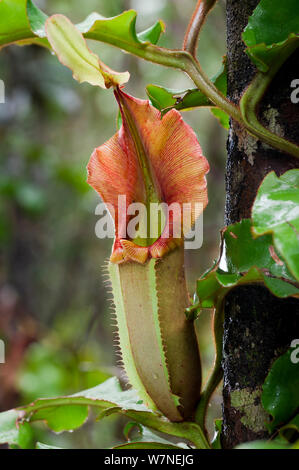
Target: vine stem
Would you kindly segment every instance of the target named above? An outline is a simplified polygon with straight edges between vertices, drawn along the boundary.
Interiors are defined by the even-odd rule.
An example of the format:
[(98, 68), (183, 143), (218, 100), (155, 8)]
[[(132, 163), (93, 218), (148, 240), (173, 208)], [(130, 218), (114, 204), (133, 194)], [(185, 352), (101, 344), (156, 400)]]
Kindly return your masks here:
[(208, 14), (213, 7), (217, 0), (198, 0), (194, 11), (187, 28), (184, 39), (183, 44), (183, 50), (189, 52), (194, 58), (196, 55), (196, 51), (199, 34), (201, 29)]
[(242, 99), (240, 104), (241, 108), (237, 107), (224, 97), (220, 92), (204, 74), (199, 64), (195, 61), (190, 61), (186, 65), (185, 71), (192, 79), (199, 89), (209, 97), (214, 104), (223, 110), (242, 125), (249, 133), (258, 139), (282, 151), (299, 158), (299, 147), (293, 143), (273, 133), (263, 126), (258, 120), (256, 114), (256, 108), (276, 72), (266, 75), (262, 73), (258, 73), (249, 88), (248, 93)]
[(299, 147), (291, 142), (281, 138), (275, 134), (268, 131), (265, 136), (265, 128), (259, 121), (257, 115), (257, 108), (273, 78), (287, 58), (294, 52), (297, 47), (297, 43), (295, 41), (286, 45), (284, 49), (282, 50), (278, 59), (272, 64), (267, 73), (257, 72), (257, 73), (240, 100), (240, 110), (245, 126), (250, 133), (258, 132), (264, 135), (261, 139), (272, 146), (299, 158)]
[(195, 417), (195, 421), (207, 435), (205, 424), (205, 420), (208, 406), (210, 399), (213, 393), (219, 384), (222, 378), (223, 374), (221, 362), (222, 362), (223, 329), (224, 314), (223, 303), (222, 298), (218, 303), (215, 309), (214, 314), (213, 322), (214, 336), (216, 348), (215, 360), (213, 370), (201, 395), (199, 403), (196, 412)]
[[(263, 84), (258, 91), (258, 95), (255, 99), (255, 86), (259, 86), (258, 81), (262, 78), (256, 78), (256, 81), (251, 87), (247, 94), (243, 95), (242, 102), (242, 113), (240, 108), (227, 99), (215, 86), (208, 78), (203, 71), (198, 61), (187, 52), (182, 50), (172, 50), (152, 45), (148, 45), (145, 47), (138, 47), (122, 43), (119, 47), (146, 60), (157, 64), (179, 69), (186, 73), (193, 81), (199, 90), (201, 90), (213, 103), (242, 125), (251, 135), (275, 148), (299, 158), (299, 147), (293, 143), (271, 132), (260, 123), (255, 115), (255, 109), (267, 86), (273, 78), (272, 72), (264, 78)], [(248, 102), (249, 112), (245, 110)]]

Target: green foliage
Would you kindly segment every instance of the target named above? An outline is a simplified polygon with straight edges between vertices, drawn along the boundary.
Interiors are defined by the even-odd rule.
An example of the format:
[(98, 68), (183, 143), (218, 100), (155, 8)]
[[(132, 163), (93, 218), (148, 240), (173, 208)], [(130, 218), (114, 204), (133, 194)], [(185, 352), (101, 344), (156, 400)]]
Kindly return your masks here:
[(140, 33), (136, 33), (136, 25), (137, 13), (133, 10), (129, 10), (113, 18), (105, 18), (97, 13), (93, 13), (86, 18), (83, 22), (77, 25), (78, 29), (83, 33), (86, 38), (102, 41), (116, 46), (121, 49), (124, 43), (126, 47), (133, 50), (136, 48), (144, 48), (148, 43), (156, 44), (158, 41), (165, 28), (164, 23), (160, 20), (156, 22), (153, 26)]
[[(21, 43), (30, 44), (34, 43), (45, 46), (48, 43), (44, 40), (40, 40), (34, 33), (32, 28), (39, 28), (46, 17), (32, 2), (31, 0), (2, 0), (0, 4), (0, 47), (9, 44), (17, 42)], [(31, 18), (29, 22), (27, 14), (27, 8)]]
[(214, 424), (215, 426), (215, 431), (213, 439), (211, 443), (212, 448), (215, 449), (221, 449), (221, 436), (223, 420), (221, 419), (216, 419)]
[(56, 450), (54, 449), (61, 449), (60, 447), (48, 445), (40, 442), (38, 442), (37, 441), (35, 449), (36, 448), (37, 449), (42, 449), (47, 450), (52, 449)]
[(250, 449), (254, 450), (255, 449), (259, 450), (268, 449), (268, 450), (275, 449), (288, 449), (292, 448), (292, 445), (285, 442), (280, 439), (275, 439), (270, 441), (262, 440), (253, 441), (241, 444), (236, 447), (236, 449)]
[(36, 6), (31, 0), (27, 0), (27, 14), (30, 26), (31, 29), (34, 34), (41, 37), (44, 37), (43, 32), (44, 32), (45, 22), (47, 20), (48, 16), (38, 8)]
[(299, 37), (299, 5), (297, 0), (261, 0), (251, 16), (243, 33), (242, 37), (247, 47), (246, 51), (253, 62), (262, 72), (267, 72), (271, 66), (284, 51), (287, 48), (293, 43), (297, 44)]
[[(207, 106), (211, 107), (215, 106), (201, 91), (196, 88), (184, 90), (173, 90), (156, 85), (149, 84), (146, 88), (149, 98), (154, 106), (161, 111), (165, 112), (172, 108), (182, 111), (198, 107)], [(226, 60), (224, 60), (221, 68), (219, 71), (211, 80), (217, 88), (224, 95), (226, 95), (227, 89), (227, 77)]]
[[(294, 363), (291, 359), (292, 349), (290, 348), (287, 352), (278, 358), (274, 363), (263, 385), (262, 402), (263, 406), (268, 413), (272, 415), (273, 419), (269, 426), (272, 432), (277, 426), (287, 422), (294, 414), (299, 407), (299, 396), (298, 392), (299, 386), (299, 363)], [(296, 419), (294, 426), (298, 424)]]
[[(227, 267), (227, 272), (219, 267), (222, 257), (221, 257), (214, 267), (199, 279), (197, 283), (197, 295), (199, 300), (194, 304), (203, 308), (209, 308), (218, 305), (229, 291), (229, 290), (238, 285), (259, 282), (264, 283), (275, 296), (282, 297), (286, 297), (299, 294), (299, 288), (295, 285), (295, 281), (285, 265), (276, 254), (275, 256), (271, 248), (273, 243), (271, 234), (267, 234), (255, 239), (251, 233), (252, 224), (250, 219), (244, 219), (240, 222), (229, 226), (222, 233), (224, 247)], [(193, 307), (188, 310), (191, 311)]]
[[(299, 266), (298, 244), (299, 222), (299, 170), (291, 170), (279, 178), (273, 173), (268, 174), (259, 189), (252, 213), (253, 220), (244, 220), (227, 228), (222, 234), (227, 270), (220, 269), (221, 255), (216, 265), (197, 282), (197, 302), (188, 313), (202, 307), (220, 307), (227, 292), (235, 286), (251, 283), (263, 283), (277, 297), (298, 296)], [(138, 422), (139, 436), (116, 448), (154, 448), (159, 449), (184, 448), (184, 444), (176, 444), (153, 433), (151, 429), (187, 440), (199, 448), (209, 447), (201, 429), (194, 422), (170, 423), (158, 413), (149, 411), (139, 400), (134, 390), (122, 391), (116, 378), (75, 395), (46, 399), (40, 398), (30, 405), (0, 414), (0, 443), (9, 443), (11, 447), (32, 448), (35, 443), (32, 421), (45, 421), (54, 432), (70, 431), (82, 426), (88, 418), (90, 408), (96, 409), (99, 420), (111, 414), (118, 413)], [(51, 27), (55, 24), (30, 0), (1, 0), (0, 5), (0, 48), (8, 44), (38, 44), (53, 49), (63, 63), (72, 69), (77, 79), (105, 87), (111, 84), (111, 72), (85, 45), (83, 38), (72, 27), (66, 41), (64, 36), (67, 30), (66, 23), (60, 24), (60, 30), (48, 31), (48, 42), (45, 24)], [(262, 72), (269, 71), (279, 57), (297, 45), (299, 32), (299, 9), (297, 0), (261, 0), (253, 14), (243, 34), (247, 54)], [(298, 446), (298, 414), (298, 364), (292, 364), (289, 351), (275, 362), (264, 384), (262, 398), (264, 407), (273, 417), (270, 427), (272, 432), (279, 425), (279, 437), (270, 442), (252, 442), (239, 448), (288, 448)], [(157, 44), (165, 25), (160, 20), (141, 34), (136, 32), (136, 11), (130, 10), (109, 19), (94, 12), (76, 26), (85, 38), (103, 42), (143, 57), (150, 44)], [(24, 396), (46, 396), (51, 389), (54, 396), (75, 385), (70, 379), (77, 365), (66, 361), (59, 365), (51, 353), (27, 359), (26, 368), (19, 373), (19, 383)], [(7, 178), (2, 175), (0, 183), (1, 205), (0, 209), (4, 216), (0, 226), (0, 240), (6, 228), (4, 202), (9, 199), (26, 215), (41, 215), (48, 206), (47, 194), (43, 184), (35, 185), (24, 178)], [(147, 90), (150, 100), (163, 114), (172, 108), (183, 111), (207, 105), (224, 127), (228, 129), (228, 115), (212, 103), (203, 92), (197, 89), (173, 90), (156, 85), (148, 85)], [(52, 164), (51, 173), (76, 191), (79, 200), (87, 193), (86, 184), (73, 165)], [(225, 64), (212, 81), (217, 89), (226, 97), (226, 78)], [(213, 448), (220, 448), (221, 420), (217, 420)], [(36, 442), (36, 448), (43, 449), (56, 447)], [(101, 382), (98, 372), (91, 380)], [(123, 75), (118, 83), (124, 83), (128, 77)]]
[(150, 411), (140, 400), (133, 389), (122, 391), (117, 378), (112, 378), (91, 389), (70, 396), (47, 399), (39, 399), (29, 405), (4, 413), (0, 413), (0, 443), (6, 443), (19, 446), (23, 445), (23, 428), (19, 426), (19, 422), (26, 423), (26, 428), (30, 422), (44, 420), (52, 430), (57, 432), (73, 430), (82, 425), (88, 417), (89, 406), (96, 409), (99, 414), (97, 419), (101, 419), (114, 413), (120, 413), (146, 426), (161, 432), (188, 440), (200, 448), (206, 448), (208, 445), (199, 426), (192, 422), (172, 423), (166, 420), (159, 414)]
[(31, 448), (33, 445), (33, 435), (31, 427), (27, 422), (17, 423), (19, 417), (19, 413), (15, 410), (11, 410), (6, 412), (0, 413), (0, 444), (4, 444), (8, 443), (12, 446), (16, 446), (22, 448)]
[(119, 73), (115, 72), (108, 68), (98, 57), (98, 56), (90, 51), (80, 31), (63, 15), (54, 15), (46, 21), (46, 31), (47, 37), (60, 62), (71, 69), (73, 73), (73, 77), (81, 83), (86, 81), (92, 85), (99, 86), (103, 88), (108, 88), (113, 85), (121, 85), (127, 82), (129, 78), (129, 72)]
[[(227, 129), (228, 127), (228, 115), (219, 108), (216, 108), (215, 106), (203, 92), (196, 88), (184, 90), (175, 90), (156, 85), (151, 84), (146, 86), (146, 89), (148, 96), (152, 104), (164, 114), (171, 109), (174, 108), (180, 111), (186, 111), (201, 107), (210, 107), (212, 112), (219, 120), (222, 126)], [(227, 92), (227, 78), (226, 57), (225, 57), (221, 68), (219, 71), (211, 80), (219, 91), (225, 96)]]
[(216, 107), (211, 107), (210, 110), (212, 114), (216, 117), (223, 128), (227, 130), (229, 129), (229, 115), (226, 113), (220, 108)]
[(33, 36), (30, 27), (26, 13), (26, 8), (27, 0), (2, 0), (0, 4), (0, 45), (8, 44), (21, 39), (25, 39)]
[[(87, 419), (88, 415), (88, 406), (82, 405), (61, 405), (61, 406), (38, 409), (34, 412), (33, 421), (37, 421), (41, 420), (45, 422), (50, 429), (55, 432), (70, 431), (74, 430), (83, 425)], [(43, 406), (42, 402), (40, 405)]]
[[(121, 48), (123, 43), (130, 48), (144, 48), (148, 43), (156, 44), (165, 28), (162, 21), (158, 21), (143, 32), (137, 33), (135, 28), (137, 13), (132, 9), (112, 18), (106, 18), (97, 13), (93, 13), (80, 23), (76, 25), (85, 38), (93, 39), (111, 44)], [(26, 40), (26, 44), (35, 43), (49, 47), (45, 26), (48, 16), (35, 6), (31, 0), (2, 0), (0, 6), (0, 46), (15, 43), (21, 44)]]
[(144, 441), (146, 442), (135, 442), (124, 444), (117, 446), (114, 447), (114, 449), (180, 449), (180, 447), (170, 444), (165, 444), (157, 442), (150, 442)]
[(182, 443), (176, 444), (153, 432), (147, 428), (136, 423), (129, 422), (125, 429), (133, 429), (134, 427), (138, 429), (138, 433), (131, 438), (127, 435), (128, 442), (124, 444), (113, 447), (116, 449), (176, 449), (189, 448), (186, 444)]
[(197, 298), (194, 306), (186, 310), (190, 315), (198, 306), (205, 308), (218, 306), (230, 289), (238, 285), (259, 282), (263, 282), (272, 293), (278, 297), (298, 296), (299, 290), (297, 282), (299, 261), (298, 246), (299, 218), (299, 170), (290, 170), (279, 178), (272, 172), (267, 175), (259, 188), (252, 211), (253, 219), (244, 219), (240, 222), (227, 227), (222, 233), (222, 247), (225, 254), (227, 270), (220, 269), (220, 264), (224, 257), (221, 252), (220, 258), (215, 266), (199, 279), (197, 285)]
[(281, 254), (293, 275), (299, 280), (299, 200), (299, 169), (293, 169), (288, 171), (279, 177), (276, 176), (274, 172), (269, 173), (263, 181), (259, 189), (252, 209), (253, 229), (255, 235), (262, 235), (269, 232), (273, 233), (273, 241), (276, 248)]

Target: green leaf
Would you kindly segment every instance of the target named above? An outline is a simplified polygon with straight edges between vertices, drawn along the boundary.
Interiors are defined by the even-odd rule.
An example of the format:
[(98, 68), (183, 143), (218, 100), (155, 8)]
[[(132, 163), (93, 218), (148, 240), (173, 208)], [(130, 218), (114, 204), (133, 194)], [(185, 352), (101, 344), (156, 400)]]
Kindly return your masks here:
[(290, 445), (278, 438), (275, 439), (270, 441), (262, 440), (253, 441), (244, 443), (239, 445), (234, 448), (237, 449), (255, 449), (259, 450), (266, 449), (272, 450), (270, 449), (288, 449), (292, 447), (291, 445)]
[(8, 444), (12, 446), (16, 446), (24, 449), (33, 447), (33, 435), (32, 430), (30, 426), (27, 422), (21, 422), (16, 425), (19, 414), (16, 410), (11, 410), (6, 412), (0, 413), (0, 444)]
[(278, 56), (282, 54), (289, 47), (298, 43), (299, 35), (299, 4), (297, 0), (261, 0), (251, 16), (243, 33), (242, 37), (247, 47), (246, 52), (249, 56), (254, 64), (263, 72), (267, 72), (272, 63), (276, 61)]
[[(85, 38), (104, 42), (138, 55), (142, 55), (144, 50), (150, 44), (156, 44), (165, 29), (164, 23), (160, 20), (144, 31), (139, 33), (136, 32), (136, 23), (137, 13), (133, 10), (129, 10), (115, 17), (110, 18), (106, 18), (97, 13), (92, 13), (83, 21), (76, 25), (78, 30), (82, 33)], [(0, 5), (0, 47), (13, 43), (23, 45), (32, 43), (48, 47), (50, 46), (46, 36), (45, 24), (47, 19), (47, 15), (37, 8), (31, 0), (1, 0)]]
[(175, 107), (178, 98), (183, 94), (187, 92), (187, 90), (176, 90), (171, 89), (156, 85), (151, 84), (146, 86), (146, 91), (148, 96), (150, 100), (152, 105), (161, 111), (170, 109)]
[(299, 288), (295, 285), (295, 281), (285, 265), (273, 251), (273, 242), (271, 234), (266, 234), (258, 238), (253, 238), (251, 231), (252, 227), (250, 219), (244, 219), (240, 222), (229, 226), (222, 232), (223, 242), (225, 250), (227, 270), (225, 271), (219, 268), (222, 255), (214, 267), (200, 278), (197, 283), (197, 295), (199, 300), (194, 305), (187, 309), (187, 313), (197, 308), (210, 308), (217, 305), (233, 287), (239, 285), (260, 282), (265, 284), (272, 293), (278, 297), (286, 297), (295, 295), (299, 295)]
[(12, 43), (29, 44), (35, 43), (43, 46), (47, 46), (47, 41), (42, 40), (35, 35), (31, 28), (31, 25), (27, 15), (27, 7), (31, 14), (31, 20), (36, 26), (42, 22), (45, 16), (33, 3), (31, 0), (1, 0), (0, 5), (0, 48)]
[[(151, 430), (137, 423), (129, 422), (124, 431), (125, 437), (130, 441), (127, 443), (114, 448), (148, 448), (142, 445), (149, 445), (149, 448), (178, 448), (176, 449), (188, 448), (188, 446), (184, 443), (175, 444), (172, 442), (151, 431)], [(128, 436), (134, 428), (138, 430), (138, 435), (133, 438), (129, 440)]]
[(0, 3), (0, 46), (12, 43), (21, 39), (21, 40), (34, 37), (33, 36), (26, 13), (26, 8), (27, 0), (2, 0)]
[(44, 450), (51, 449), (62, 449), (62, 448), (50, 445), (45, 444), (40, 442), (37, 442), (36, 445), (36, 449), (40, 449)]
[(0, 444), (6, 444), (4, 443), (13, 444), (18, 444), (18, 440), (19, 434), (15, 424), (18, 417), (18, 413), (14, 410), (11, 410), (6, 412), (0, 413)]
[(217, 107), (211, 107), (210, 110), (213, 115), (218, 119), (223, 128), (227, 129), (228, 131), (229, 127), (229, 115), (227, 114), (221, 109)]
[(83, 22), (77, 24), (78, 29), (83, 33), (86, 38), (108, 43), (122, 49), (129, 50), (134, 50), (146, 47), (149, 43), (156, 44), (165, 28), (164, 24), (161, 20), (156, 23), (145, 31), (137, 34), (136, 29), (136, 23), (137, 13), (133, 10), (128, 10), (115, 17), (109, 18), (105, 18), (97, 13), (93, 13), (86, 18)]
[(73, 77), (81, 83), (86, 82), (104, 88), (108, 88), (111, 86), (121, 85), (127, 82), (129, 78), (129, 72), (118, 73), (111, 70), (99, 59), (97, 55), (91, 52), (88, 48), (86, 42), (78, 29), (71, 23), (69, 19), (62, 15), (54, 15), (46, 20), (46, 29), (47, 37), (60, 62), (70, 68), (73, 73)]
[(253, 228), (254, 235), (259, 236), (271, 232), (273, 235), (274, 246), (280, 253), (286, 262), (292, 274), (299, 280), (299, 169), (294, 169), (288, 171), (278, 178), (274, 172), (270, 172), (264, 179), (259, 189), (252, 209)]
[(70, 396), (47, 399), (39, 399), (27, 406), (22, 407), (17, 410), (10, 411), (5, 413), (0, 413), (0, 443), (9, 442), (13, 444), (18, 444), (20, 438), (18, 428), (19, 422), (28, 424), (33, 421), (42, 420), (46, 421), (51, 428), (58, 432), (65, 430), (72, 430), (84, 423), (87, 417), (88, 407), (92, 407), (100, 411), (100, 417), (101, 419), (110, 414), (115, 413), (120, 413), (147, 427), (166, 434), (183, 438), (193, 443), (198, 448), (207, 448), (208, 446), (201, 428), (196, 424), (192, 422), (172, 423), (160, 415), (149, 410), (146, 406), (141, 403), (139, 398), (133, 389), (122, 391), (119, 383), (116, 378), (111, 378), (105, 382), (91, 389)]
[(146, 43), (157, 44), (161, 35), (165, 30), (165, 26), (162, 20), (158, 20), (156, 23), (144, 31), (140, 33), (136, 34), (138, 39), (141, 43)]
[(86, 406), (66, 405), (57, 407), (44, 408), (35, 412), (31, 420), (36, 421), (42, 420), (46, 422), (49, 428), (55, 432), (70, 431), (76, 429), (85, 423), (88, 417), (88, 407)]
[(258, 268), (266, 270), (274, 276), (292, 280), (292, 277), (285, 265), (278, 255), (275, 255), (271, 248), (273, 242), (271, 234), (266, 234), (258, 238), (254, 238), (251, 231), (252, 224), (250, 219), (243, 219), (242, 221), (233, 225), (227, 227), (224, 236), (226, 252), (226, 258), (229, 271), (235, 273), (240, 273), (247, 272), (250, 268), (254, 266)]
[(34, 4), (31, 0), (27, 0), (27, 14), (31, 30), (35, 35), (40, 36), (42, 31), (43, 33), (44, 31), (45, 23), (48, 17), (47, 15), (34, 5)]
[(262, 282), (263, 278), (258, 269), (253, 267), (244, 275), (233, 274), (219, 270), (211, 272), (205, 277), (197, 281), (197, 294), (199, 298), (199, 302), (196, 308), (211, 308), (217, 306), (232, 288), (240, 285), (258, 282)]
[(270, 430), (273, 431), (278, 425), (288, 422), (299, 407), (299, 363), (294, 363), (291, 359), (292, 349), (290, 348), (287, 352), (278, 358), (274, 363), (263, 385), (262, 402), (264, 408), (273, 418), (269, 426)]
[[(193, 89), (177, 90), (167, 88), (157, 85), (150, 84), (146, 88), (147, 93), (152, 105), (164, 113), (174, 108), (180, 111), (187, 111), (199, 107), (211, 107), (211, 111), (215, 117), (217, 117), (223, 127), (228, 128), (229, 126), (229, 119), (228, 115), (214, 105), (201, 91), (196, 88)], [(221, 93), (226, 96), (227, 90), (227, 75), (226, 58), (224, 57), (223, 63), (221, 68), (219, 71), (211, 80)]]
[(284, 281), (284, 280), (276, 278), (272, 278), (263, 274), (263, 280), (268, 289), (278, 297), (282, 297), (297, 296), (299, 295), (298, 288), (291, 284)]
[(211, 444), (213, 449), (220, 449), (222, 448), (221, 443), (221, 435), (223, 420), (221, 419), (216, 419), (214, 423), (215, 425), (215, 431), (212, 442)]
[(176, 446), (173, 444), (164, 444), (157, 442), (140, 442), (136, 441), (138, 442), (133, 442), (127, 443), (117, 446), (116, 446), (112, 449), (181, 449), (181, 447)]

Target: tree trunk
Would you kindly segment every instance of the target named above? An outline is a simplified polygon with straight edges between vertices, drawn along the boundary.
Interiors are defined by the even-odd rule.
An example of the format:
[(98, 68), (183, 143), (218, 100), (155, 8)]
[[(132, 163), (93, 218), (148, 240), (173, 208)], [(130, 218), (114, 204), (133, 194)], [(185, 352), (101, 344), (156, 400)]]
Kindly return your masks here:
[[(261, 388), (273, 361), (287, 349), (293, 339), (299, 337), (299, 302), (295, 299), (282, 300), (275, 297), (263, 286), (245, 286), (232, 290), (226, 299), (225, 313), (223, 359), (224, 378), (223, 399), (224, 397), (222, 442), (224, 448), (231, 448), (243, 442), (269, 437), (265, 422), (269, 419), (261, 404)], [(244, 132), (238, 123), (232, 120), (227, 145), (228, 155), (226, 181), (226, 225), (234, 223), (251, 216), (251, 208), (258, 188), (264, 176), (273, 170), (279, 175), (292, 168), (298, 167), (298, 160), (269, 147)], [(290, 96), (292, 91), (290, 84), (293, 79), (298, 77), (297, 67), (299, 56), (298, 49), (282, 67), (266, 92), (259, 110), (260, 121), (273, 131), (299, 144), (298, 127), (298, 105), (291, 103)], [(241, 38), (241, 34), (259, 0), (227, 0), (228, 93), (229, 98), (236, 104), (256, 71), (244, 51), (245, 46)]]

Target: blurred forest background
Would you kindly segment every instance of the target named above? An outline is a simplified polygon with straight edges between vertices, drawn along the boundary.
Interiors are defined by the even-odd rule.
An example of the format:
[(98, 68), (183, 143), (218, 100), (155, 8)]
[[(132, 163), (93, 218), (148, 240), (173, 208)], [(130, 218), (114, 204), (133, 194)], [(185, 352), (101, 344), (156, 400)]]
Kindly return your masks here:
[[(0, 52), (0, 78), (5, 81), (6, 103), (0, 105), (0, 336), (6, 344), (6, 364), (0, 364), (0, 411), (43, 397), (74, 393), (96, 385), (119, 372), (113, 348), (113, 332), (110, 319), (109, 302), (101, 276), (101, 267), (111, 252), (111, 240), (98, 240), (95, 235), (97, 195), (86, 183), (86, 165), (93, 149), (115, 134), (117, 109), (113, 93), (86, 84), (80, 85), (72, 79), (71, 72), (46, 50), (34, 46), (26, 47), (11, 46)], [(201, 250), (186, 252), (186, 262), (190, 294), (194, 292), (196, 279), (211, 265), (218, 252), (219, 230), (223, 225), (225, 152), (226, 132), (206, 108), (184, 113), (184, 118), (193, 127), (212, 168), (208, 176), (209, 204), (204, 214), (204, 240)], [(181, 46), (185, 30), (196, 2), (191, 0), (84, 0), (41, 0), (34, 2), (48, 14), (63, 13), (74, 22), (80, 22), (93, 10), (109, 18), (133, 7), (138, 13), (137, 31), (144, 30), (160, 17), (166, 23), (166, 32), (159, 44), (176, 49)], [(145, 85), (152, 83), (174, 88), (192, 87), (190, 80), (181, 73), (145, 62), (104, 44), (90, 42), (90, 47), (112, 68), (131, 71), (131, 79), (126, 89), (137, 97), (146, 98)], [(126, 420), (114, 416), (97, 423), (90, 419), (79, 431), (57, 435), (48, 432), (42, 424), (35, 426), (38, 439), (48, 444), (69, 448), (106, 448), (124, 441), (123, 430)], [(220, 0), (209, 17), (201, 36), (198, 52), (203, 68), (210, 77), (220, 68), (222, 57), (225, 53), (225, 2)], [(211, 332), (211, 312), (205, 311), (197, 323), (204, 364), (205, 378), (212, 365), (214, 348)], [(221, 392), (214, 397), (214, 405), (210, 420), (220, 416)]]

